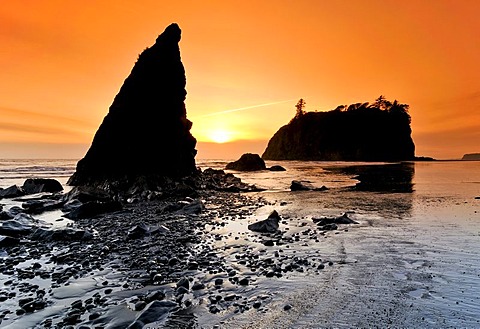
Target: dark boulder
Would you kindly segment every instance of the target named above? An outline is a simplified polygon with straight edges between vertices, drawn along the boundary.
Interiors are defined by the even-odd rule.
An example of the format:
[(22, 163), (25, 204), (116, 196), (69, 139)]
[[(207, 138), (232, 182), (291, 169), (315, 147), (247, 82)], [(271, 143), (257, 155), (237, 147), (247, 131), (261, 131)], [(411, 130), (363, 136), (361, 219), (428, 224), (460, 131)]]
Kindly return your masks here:
[(229, 170), (246, 171), (251, 171), (266, 170), (266, 166), (264, 160), (257, 154), (246, 153), (241, 156), (237, 161), (231, 162), (227, 164), (225, 169)]
[(322, 186), (319, 188), (314, 187), (309, 181), (301, 181), (295, 180), (293, 181), (292, 182), (290, 188), (291, 191), (325, 191), (329, 189), (325, 186)]
[(256, 232), (265, 233), (274, 233), (278, 231), (279, 227), (279, 223), (281, 219), (278, 213), (274, 210), (268, 217), (267, 219), (248, 225), (248, 229)]
[(68, 181), (68, 185), (90, 185), (114, 188), (117, 181), (128, 183), (132, 177), (147, 176), (152, 180), (157, 177), (181, 177), (191, 175), (197, 171), (194, 158), (196, 141), (190, 132), (192, 124), (187, 118), (185, 104), (186, 92), (185, 87), (186, 83), (185, 70), (181, 61), (179, 45), (181, 30), (177, 24), (171, 24), (156, 40), (155, 44), (141, 53), (130, 74), (125, 81), (110, 107), (109, 111), (96, 133), (91, 146), (84, 158), (79, 161), (75, 173)]
[(21, 196), (25, 195), (25, 193), (22, 188), (16, 185), (14, 185), (4, 189), (0, 190), (0, 199), (5, 198), (12, 198)]
[(301, 181), (293, 180), (291, 184), (290, 189), (292, 191), (304, 191), (313, 190), (314, 188), (312, 184), (311, 186), (311, 183), (307, 181)]
[(122, 209), (122, 203), (115, 201), (101, 202), (95, 201), (90, 201), (80, 206), (68, 213), (63, 216), (67, 218), (74, 220), (86, 218), (91, 218), (103, 214), (118, 211)]
[(20, 240), (18, 238), (9, 236), (0, 235), (0, 247), (9, 247), (18, 245), (20, 242)]
[(322, 226), (332, 224), (359, 224), (348, 216), (348, 213), (344, 213), (342, 216), (336, 217), (330, 217), (312, 218), (313, 222), (318, 224), (318, 226)]
[(13, 217), (15, 216), (6, 211), (1, 211), (0, 214), (0, 221), (2, 221), (11, 219), (15, 218)]
[(128, 328), (142, 328), (147, 327), (147, 325), (156, 322), (158, 327), (158, 325), (166, 320), (171, 312), (174, 308), (178, 307), (177, 303), (170, 301), (160, 301), (156, 300), (147, 305), (143, 311), (138, 315), (136, 319)]
[(64, 201), (68, 202), (72, 200), (77, 200), (82, 203), (86, 203), (91, 201), (95, 201), (102, 202), (111, 201), (111, 197), (105, 190), (98, 188), (90, 186), (76, 186), (64, 196)]
[(12, 220), (3, 221), (0, 226), (0, 235), (4, 235), (14, 237), (22, 236), (31, 233), (33, 230), (33, 225), (30, 223), (20, 220), (10, 219)]
[(278, 171), (285, 171), (287, 170), (283, 167), (279, 165), (275, 165), (270, 167), (269, 166), (268, 170), (277, 172)]
[(27, 194), (31, 194), (47, 192), (52, 193), (59, 192), (63, 190), (62, 186), (57, 180), (53, 179), (36, 178), (26, 179), (22, 187), (23, 191)]
[(93, 233), (87, 230), (75, 229), (70, 228), (62, 229), (52, 230), (41, 228), (37, 228), (30, 237), (30, 239), (35, 240), (48, 242), (49, 241), (87, 241), (93, 239)]

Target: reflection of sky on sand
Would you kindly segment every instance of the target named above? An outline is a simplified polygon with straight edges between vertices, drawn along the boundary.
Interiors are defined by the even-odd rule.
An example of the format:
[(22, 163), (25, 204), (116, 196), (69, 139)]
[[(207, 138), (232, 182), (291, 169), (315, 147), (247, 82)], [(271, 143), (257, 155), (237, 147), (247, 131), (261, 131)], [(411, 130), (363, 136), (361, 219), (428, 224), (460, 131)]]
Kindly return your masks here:
[[(258, 209), (256, 217), (247, 219), (251, 221), (265, 218), (269, 211), (276, 209), (286, 220), (282, 226), (290, 234), (301, 230), (304, 225), (310, 225), (312, 217), (337, 216), (346, 211), (354, 211), (352, 217), (361, 224), (348, 226), (348, 231), (330, 232), (319, 243), (296, 247), (296, 254), (332, 260), (336, 264), (318, 276), (297, 277), (273, 282), (259, 282), (260, 287), (278, 294), (267, 314), (250, 313), (245, 317), (238, 317), (229, 323), (242, 327), (254, 324), (259, 328), (281, 327), (304, 328), (316, 323), (320, 327), (332, 325), (342, 328), (361, 327), (404, 327), (427, 328), (450, 327), (479, 327), (480, 323), (480, 201), (474, 198), (480, 196), (480, 162), (420, 162), (409, 165), (412, 170), (406, 176), (412, 177), (413, 193), (392, 193), (385, 191), (355, 191), (351, 187), (358, 183), (355, 173), (331, 169), (354, 165), (346, 163), (275, 162), (267, 165), (279, 164), (287, 168), (287, 172), (238, 173), (242, 180), (270, 189), (258, 194), (266, 199), (268, 205)], [(291, 192), (287, 189), (293, 179), (307, 180), (317, 187), (325, 185), (331, 189), (323, 192)], [(285, 312), (282, 308), (285, 303), (293, 304), (293, 311)]]

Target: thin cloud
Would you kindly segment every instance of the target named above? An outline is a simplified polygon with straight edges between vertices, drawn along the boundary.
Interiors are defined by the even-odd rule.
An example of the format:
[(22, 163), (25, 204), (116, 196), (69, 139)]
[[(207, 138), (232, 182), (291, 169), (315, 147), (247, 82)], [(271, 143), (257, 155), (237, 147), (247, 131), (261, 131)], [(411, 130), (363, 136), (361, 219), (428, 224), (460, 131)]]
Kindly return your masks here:
[(288, 99), (290, 100), (286, 100), (280, 101), (267, 103), (255, 105), (244, 107), (216, 112), (205, 114), (206, 115), (195, 116), (192, 118), (201, 118), (205, 117), (216, 116), (236, 112), (248, 110), (256, 108), (263, 107), (280, 104), (293, 101), (296, 99)]

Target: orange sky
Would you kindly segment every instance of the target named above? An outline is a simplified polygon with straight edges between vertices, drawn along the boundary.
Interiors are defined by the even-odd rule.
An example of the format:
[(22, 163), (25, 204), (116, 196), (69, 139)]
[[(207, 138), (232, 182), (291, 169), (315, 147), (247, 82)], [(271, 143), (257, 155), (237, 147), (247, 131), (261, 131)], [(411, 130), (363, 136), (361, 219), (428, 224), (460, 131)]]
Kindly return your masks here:
[[(0, 157), (82, 157), (115, 96), (141, 51), (154, 43), (157, 36), (172, 22), (177, 22), (183, 31), (180, 46), (187, 77), (187, 112), (194, 125), (191, 133), (199, 140), (199, 158), (236, 158), (246, 151), (261, 153), (274, 132), (293, 117), (297, 99), (306, 98), (307, 111), (332, 109), (339, 105), (373, 100), (381, 94), (411, 105), (413, 135), (417, 154), (439, 158), (460, 158), (464, 153), (480, 152), (480, 44), (478, 40), (480, 1), (456, 0), (357, 1), (353, 0), (271, 1), (82, 1), (58, 0), (26, 1), (2, 1), (0, 14)], [(232, 145), (210, 143), (214, 139), (237, 139)], [(215, 115), (210, 114), (234, 109), (244, 109)]]

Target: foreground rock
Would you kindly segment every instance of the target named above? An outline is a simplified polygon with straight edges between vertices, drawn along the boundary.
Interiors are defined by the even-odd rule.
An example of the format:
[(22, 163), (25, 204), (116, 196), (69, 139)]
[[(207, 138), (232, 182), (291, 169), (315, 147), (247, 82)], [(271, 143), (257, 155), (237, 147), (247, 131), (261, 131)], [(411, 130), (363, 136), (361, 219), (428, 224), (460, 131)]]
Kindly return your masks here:
[(303, 181), (293, 180), (291, 184), (290, 189), (292, 191), (324, 191), (329, 189), (325, 186), (323, 186), (319, 188), (314, 187), (309, 181)]
[(265, 233), (273, 233), (277, 232), (279, 228), (279, 224), (281, 219), (278, 213), (274, 210), (268, 217), (267, 219), (248, 225), (248, 229), (256, 232)]
[(28, 179), (24, 182), (22, 187), (23, 191), (27, 194), (31, 194), (47, 192), (53, 193), (62, 191), (63, 189), (62, 185), (58, 181), (54, 179), (36, 178)]
[(180, 57), (179, 42), (181, 38), (181, 31), (177, 24), (171, 24), (157, 39), (154, 45), (144, 50), (114, 100), (107, 115), (96, 133), (91, 146), (84, 158), (78, 162), (76, 172), (68, 181), (68, 185), (90, 185), (119, 188), (118, 184), (130, 185), (132, 177), (145, 176), (152, 182), (165, 176), (172, 177), (181, 177), (190, 175), (196, 172), (194, 157), (196, 140), (190, 133), (191, 123), (186, 116), (185, 100), (186, 94), (185, 86), (186, 82), (185, 71)]
[(264, 160), (257, 154), (246, 153), (241, 156), (237, 161), (231, 162), (226, 165), (226, 169), (230, 170), (245, 171), (253, 171), (266, 170), (266, 166)]
[(312, 219), (315, 224), (316, 222), (318, 226), (323, 226), (335, 224), (359, 224), (348, 216), (348, 213), (344, 213), (342, 216), (336, 217), (328, 217), (314, 218)]

